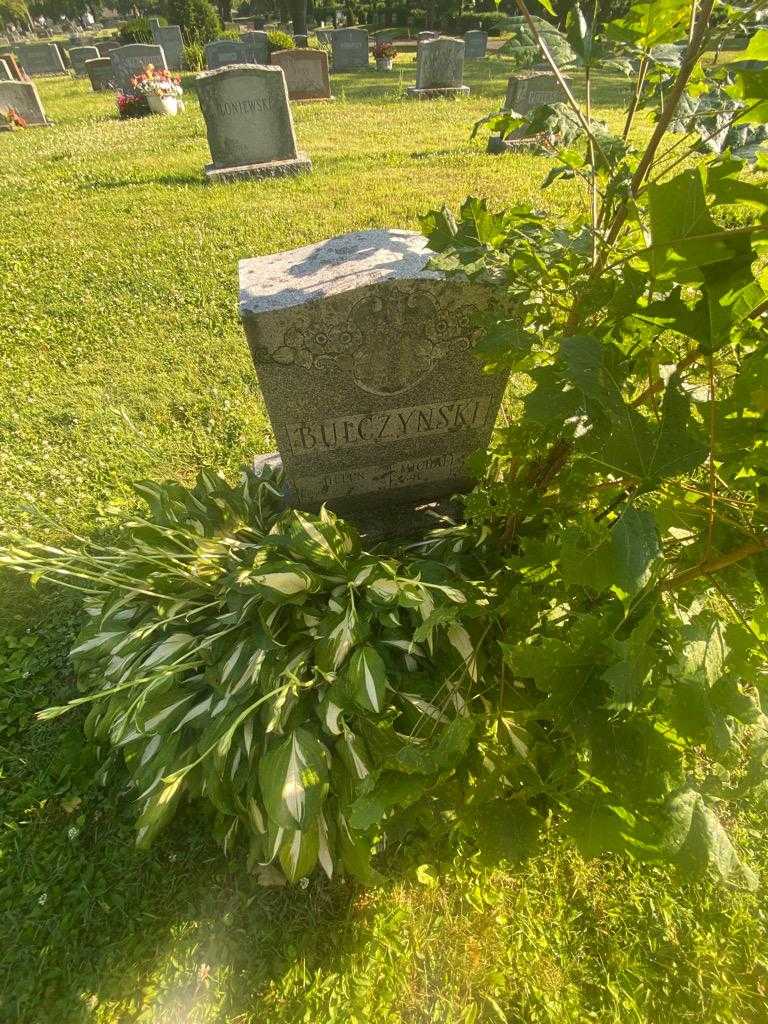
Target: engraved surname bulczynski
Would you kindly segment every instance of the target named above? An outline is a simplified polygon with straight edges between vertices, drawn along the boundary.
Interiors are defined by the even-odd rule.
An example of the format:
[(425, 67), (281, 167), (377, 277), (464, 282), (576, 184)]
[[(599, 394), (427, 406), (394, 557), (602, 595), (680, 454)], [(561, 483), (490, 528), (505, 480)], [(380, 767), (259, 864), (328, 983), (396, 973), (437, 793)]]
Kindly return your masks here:
[(491, 399), (487, 396), (454, 401), (400, 408), (369, 414), (353, 414), (321, 422), (288, 424), (287, 430), (293, 454), (351, 447), (366, 444), (380, 444), (405, 438), (444, 434), (450, 432), (483, 427), (490, 412)]

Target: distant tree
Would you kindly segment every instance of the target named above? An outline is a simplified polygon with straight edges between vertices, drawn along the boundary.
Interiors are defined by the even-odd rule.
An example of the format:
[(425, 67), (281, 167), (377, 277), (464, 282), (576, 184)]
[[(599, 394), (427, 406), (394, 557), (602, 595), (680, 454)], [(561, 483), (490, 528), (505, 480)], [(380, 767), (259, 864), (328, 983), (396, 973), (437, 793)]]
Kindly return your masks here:
[(24, 0), (0, 0), (0, 23), (5, 24), (28, 25), (30, 22), (30, 13)]
[(289, 0), (288, 4), (291, 18), (293, 25), (294, 34), (307, 34), (307, 0)]
[(217, 11), (208, 0), (169, 0), (167, 7), (167, 16), (170, 23), (179, 25), (182, 29), (188, 42), (204, 45), (217, 37), (221, 29), (221, 23)]

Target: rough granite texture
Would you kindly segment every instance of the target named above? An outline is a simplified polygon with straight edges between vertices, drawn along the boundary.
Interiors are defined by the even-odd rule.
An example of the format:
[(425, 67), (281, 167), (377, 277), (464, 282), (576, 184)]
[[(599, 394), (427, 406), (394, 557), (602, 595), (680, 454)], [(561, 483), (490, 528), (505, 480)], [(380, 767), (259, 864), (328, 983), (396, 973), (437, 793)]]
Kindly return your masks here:
[[(298, 152), (283, 70), (277, 67), (246, 64), (239, 64), (201, 73), (194, 79), (206, 126), (213, 163), (206, 170), (206, 176), (211, 177), (210, 172), (226, 169), (238, 169), (238, 176), (265, 176), (266, 172), (254, 173), (253, 165), (264, 165), (276, 162), (308, 161)], [(298, 173), (294, 171), (276, 169), (275, 174)]]
[(69, 59), (73, 70), (78, 77), (82, 77), (86, 76), (85, 61), (99, 58), (99, 50), (94, 46), (88, 46), (72, 47), (68, 52)]
[(418, 47), (415, 90), (429, 90), (451, 88), (461, 88), (463, 80), (463, 69), (465, 45), (463, 40), (447, 37), (421, 42)]
[(407, 94), (410, 98), (417, 99), (432, 99), (440, 97), (455, 98), (462, 96), (468, 96), (470, 93), (470, 87), (462, 85), (457, 87), (441, 87), (425, 89), (420, 89), (416, 87), (408, 87)]
[(242, 33), (241, 37), (241, 41), (245, 43), (248, 49), (248, 62), (263, 65), (270, 63), (269, 58), (269, 53), (268, 34), (263, 31), (251, 31)]
[(486, 55), (488, 40), (488, 34), (480, 30), (470, 30), (465, 33), (464, 38), (465, 47), (464, 60), (470, 60), (483, 59)]
[(294, 101), (305, 100), (331, 100), (330, 84), (327, 55), (324, 51), (312, 49), (292, 49), (273, 52), (270, 63), (283, 69), (287, 86), (289, 99)]
[(526, 114), (540, 105), (557, 103), (565, 101), (565, 95), (560, 87), (553, 73), (529, 72), (518, 72), (509, 78), (506, 92), (505, 107), (521, 114)]
[(162, 47), (169, 70), (180, 71), (184, 69), (184, 40), (180, 26), (176, 25), (167, 26), (157, 26), (152, 28), (153, 39), (156, 44)]
[(218, 168), (211, 164), (204, 167), (204, 173), (207, 181), (212, 183), (236, 180), (285, 177), (312, 172), (312, 162), (306, 154), (299, 152), (295, 159), (275, 161), (264, 163)]
[(61, 75), (66, 73), (65, 65), (58, 45), (54, 43), (17, 43), (13, 45), (13, 50), (16, 55), (21, 66), (27, 74), (33, 77), (38, 77), (48, 75)]
[(36, 86), (31, 82), (3, 81), (0, 84), (0, 112), (4, 113), (12, 108), (31, 125), (46, 126), (48, 123)]
[(345, 28), (336, 30), (330, 33), (333, 59), (333, 68), (335, 72), (341, 72), (369, 67), (369, 36), (367, 30), (359, 28)]
[(113, 88), (113, 76), (111, 60), (107, 57), (101, 57), (86, 61), (85, 70), (89, 78), (93, 91), (111, 91)]
[(469, 454), (486, 447), (509, 374), (487, 375), (472, 350), (477, 335), (476, 316), (485, 306), (488, 293), (481, 287), (425, 269), (430, 257), (424, 237), (411, 231), (361, 231), (286, 252), (240, 262), (240, 312), (286, 472), (286, 501), (311, 510), (325, 502), (342, 512), (414, 506), (469, 488), (473, 482), (465, 464)]
[(132, 78), (150, 65), (158, 69), (168, 69), (163, 49), (159, 46), (150, 44), (129, 44), (117, 48), (111, 51), (109, 56), (112, 66), (112, 76), (115, 88), (126, 93), (130, 93), (132, 89)]
[(205, 47), (205, 61), (207, 70), (213, 70), (230, 65), (251, 63), (251, 51), (247, 43), (241, 41), (222, 39), (208, 43)]

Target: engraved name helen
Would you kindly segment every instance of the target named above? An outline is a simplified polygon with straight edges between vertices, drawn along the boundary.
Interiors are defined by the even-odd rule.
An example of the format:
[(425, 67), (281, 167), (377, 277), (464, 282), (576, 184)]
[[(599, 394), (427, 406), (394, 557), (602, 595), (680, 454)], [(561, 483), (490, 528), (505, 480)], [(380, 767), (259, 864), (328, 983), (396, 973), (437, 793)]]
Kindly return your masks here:
[(303, 424), (298, 423), (288, 424), (286, 429), (293, 454), (350, 447), (429, 435), (438, 435), (466, 429), (478, 429), (484, 426), (492, 412), (492, 401), (489, 395), (451, 402), (399, 408), (368, 414), (352, 414), (322, 422)]

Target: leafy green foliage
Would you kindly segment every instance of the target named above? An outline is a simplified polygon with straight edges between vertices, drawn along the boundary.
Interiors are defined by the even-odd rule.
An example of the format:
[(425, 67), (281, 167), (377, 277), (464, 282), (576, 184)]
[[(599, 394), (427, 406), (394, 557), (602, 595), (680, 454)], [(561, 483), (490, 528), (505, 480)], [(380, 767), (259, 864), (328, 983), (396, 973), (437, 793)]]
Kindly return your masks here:
[(291, 49), (295, 47), (295, 43), (292, 36), (287, 33), (277, 30), (271, 30), (268, 34), (268, 45), (270, 53), (280, 50)]
[(153, 43), (153, 37), (150, 24), (148, 19), (143, 17), (130, 20), (120, 25), (118, 33), (119, 39), (122, 45), (137, 43)]
[(207, 0), (169, 0), (167, 11), (169, 20), (173, 24), (179, 25), (182, 29), (186, 44), (194, 44), (202, 46), (218, 37), (221, 30), (221, 22), (215, 7)]

